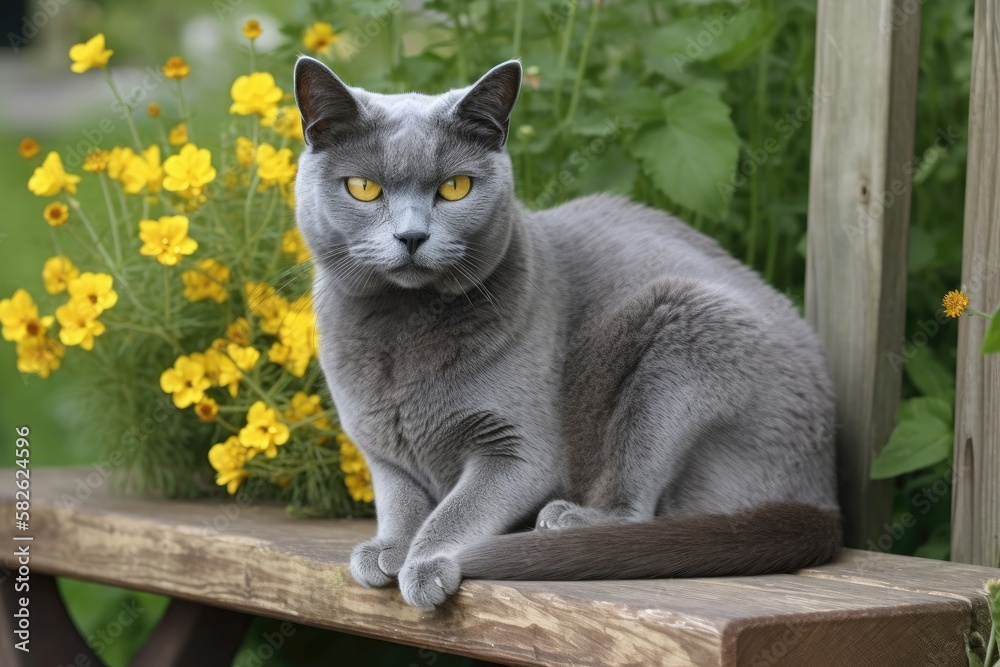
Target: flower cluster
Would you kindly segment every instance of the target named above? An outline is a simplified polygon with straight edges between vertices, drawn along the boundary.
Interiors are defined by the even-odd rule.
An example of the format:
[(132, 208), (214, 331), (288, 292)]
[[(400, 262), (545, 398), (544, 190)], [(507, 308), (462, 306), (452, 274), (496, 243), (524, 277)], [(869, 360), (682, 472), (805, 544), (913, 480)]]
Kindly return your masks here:
[[(77, 347), (99, 362), (80, 375), (83, 384), (107, 380), (105, 386), (151, 386), (174, 407), (145, 447), (148, 477), (158, 477), (163, 459), (155, 450), (202, 449), (205, 457), (180, 473), (190, 478), (192, 489), (208, 469), (229, 493), (286, 494), (294, 507), (328, 514), (365, 512), (372, 499), (368, 466), (338, 426), (335, 413), (321, 395), (316, 322), (309, 293), (311, 256), (293, 224), (291, 212), (297, 153), (303, 141), (301, 120), (289, 97), (269, 71), (255, 71), (237, 78), (230, 87), (232, 126), (219, 135), (233, 138), (214, 149), (194, 140), (183, 91), (184, 81), (198, 71), (180, 55), (169, 58), (161, 67), (176, 100), (149, 101), (139, 121), (149, 124), (158, 141), (143, 141), (134, 107), (118, 96), (109, 67), (114, 53), (101, 33), (69, 50), (72, 71), (82, 74), (102, 69), (118, 104), (132, 112), (126, 119), (132, 140), (129, 145), (97, 146), (74, 162), (26, 137), (17, 148), (20, 156), (35, 163), (27, 185), (31, 193), (47, 200), (41, 216), (51, 229), (56, 251), (40, 271), (46, 298), (38, 304), (27, 289), (0, 300), (2, 337), (15, 344), (18, 370), (45, 378), (62, 366), (69, 348)], [(261, 25), (252, 19), (242, 27), (254, 59)], [(314, 36), (332, 46), (332, 30)], [(86, 251), (79, 258), (63, 251), (64, 247)], [(108, 407), (132, 402), (126, 396)], [(332, 489), (328, 479), (342, 480)]]

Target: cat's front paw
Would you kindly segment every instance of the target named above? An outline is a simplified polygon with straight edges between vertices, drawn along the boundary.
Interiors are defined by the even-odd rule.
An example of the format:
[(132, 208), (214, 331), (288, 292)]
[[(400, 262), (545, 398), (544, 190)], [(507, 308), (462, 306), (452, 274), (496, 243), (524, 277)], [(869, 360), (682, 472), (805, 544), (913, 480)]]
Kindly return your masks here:
[(350, 555), (350, 570), (354, 579), (363, 586), (371, 588), (387, 586), (392, 583), (402, 567), (407, 553), (407, 548), (379, 538), (374, 538), (356, 546)]
[(405, 601), (410, 605), (422, 608), (432, 608), (441, 604), (458, 590), (462, 579), (459, 566), (454, 560), (446, 556), (437, 556), (429, 558), (408, 559), (399, 574), (399, 587)]
[(536, 521), (536, 529), (562, 529), (586, 526), (600, 525), (614, 522), (614, 518), (601, 511), (594, 508), (580, 506), (575, 503), (564, 500), (552, 500), (539, 511)]

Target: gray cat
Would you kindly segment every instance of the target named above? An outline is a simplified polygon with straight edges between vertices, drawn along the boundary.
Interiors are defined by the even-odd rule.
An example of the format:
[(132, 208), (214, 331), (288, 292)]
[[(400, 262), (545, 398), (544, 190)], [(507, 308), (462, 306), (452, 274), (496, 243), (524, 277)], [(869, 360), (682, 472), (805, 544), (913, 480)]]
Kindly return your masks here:
[(546, 211), (528, 212), (515, 200), (511, 162), (504, 148), (522, 77), (516, 60), (497, 66), (468, 88), (437, 95), (381, 95), (350, 87), (314, 58), (301, 57), (295, 68), (295, 93), (307, 140), (296, 182), (297, 222), (316, 260), (314, 299), (321, 339), (321, 363), (343, 426), (371, 467), (378, 521), (377, 536), (354, 549), (349, 566), (356, 581), (372, 588), (397, 581), (406, 602), (419, 607), (438, 606), (457, 590), (463, 578), (574, 579), (734, 575), (786, 572), (828, 561), (841, 543), (833, 442), (834, 398), (821, 346), (789, 301), (709, 239), (672, 217), (613, 196), (586, 197)]

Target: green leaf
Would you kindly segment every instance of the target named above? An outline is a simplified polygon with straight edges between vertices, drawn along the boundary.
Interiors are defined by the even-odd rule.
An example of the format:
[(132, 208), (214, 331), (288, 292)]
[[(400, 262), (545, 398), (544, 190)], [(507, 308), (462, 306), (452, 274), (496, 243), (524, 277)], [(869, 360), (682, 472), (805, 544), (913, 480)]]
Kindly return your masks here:
[(761, 48), (765, 36), (775, 23), (772, 16), (760, 9), (749, 9), (742, 11), (727, 10), (700, 16), (692, 16), (673, 21), (668, 25), (654, 32), (648, 43), (647, 57), (663, 66), (663, 56), (668, 57), (683, 70), (689, 63), (715, 61), (725, 69), (739, 66)]
[(952, 406), (940, 398), (921, 397), (906, 401), (900, 409), (899, 419), (890, 436), (889, 440), (872, 466), (871, 479), (887, 479), (930, 466), (945, 460), (951, 456), (953, 439), (952, 418)]
[(928, 346), (918, 349), (912, 357), (906, 361), (905, 368), (906, 373), (913, 385), (924, 395), (943, 399), (949, 403), (953, 403), (955, 390), (955, 380), (953, 372), (936, 360)]
[(983, 339), (982, 351), (983, 355), (1000, 353), (1000, 307), (993, 314)]
[(632, 152), (640, 160), (656, 187), (678, 204), (694, 211), (715, 219), (722, 217), (729, 202), (720, 195), (719, 184), (728, 184), (737, 162), (739, 139), (730, 117), (729, 107), (705, 91), (689, 88), (666, 99), (664, 105), (666, 124), (644, 132), (635, 141)]

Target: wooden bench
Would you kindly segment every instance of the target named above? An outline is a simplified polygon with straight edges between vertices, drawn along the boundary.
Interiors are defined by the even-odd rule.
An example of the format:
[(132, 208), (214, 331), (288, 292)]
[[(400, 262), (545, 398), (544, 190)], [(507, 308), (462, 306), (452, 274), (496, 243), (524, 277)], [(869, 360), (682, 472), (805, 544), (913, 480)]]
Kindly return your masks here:
[[(395, 590), (365, 590), (351, 581), (346, 562), (351, 547), (374, 531), (370, 521), (293, 521), (278, 508), (214, 502), (180, 503), (114, 497), (103, 487), (78, 504), (66, 504), (86, 470), (37, 470), (32, 473), (31, 541), (9, 541), (2, 560), (8, 570), (2, 598), (4, 619), (16, 627), (17, 595), (9, 580), (20, 576), (14, 549), (29, 547), (32, 627), (38, 629), (30, 656), (14, 650), (10, 631), (0, 634), (0, 665), (101, 665), (72, 628), (51, 577), (61, 575), (166, 594), (175, 599), (135, 666), (206, 667), (229, 664), (254, 614), (514, 664), (571, 665), (860, 665), (966, 665), (965, 636), (987, 630), (983, 581), (1000, 575), (997, 569), (845, 549), (835, 562), (790, 576), (648, 581), (561, 583), (467, 581), (455, 598), (433, 613), (406, 607)], [(871, 464), (890, 434), (900, 394), (901, 366), (892, 359), (904, 350), (906, 262), (921, 1), (917, 0), (819, 0), (805, 313), (825, 342), (838, 396), (838, 457), (847, 546), (879, 545), (889, 535), (892, 484), (870, 482)], [(985, 326), (978, 318), (962, 318), (960, 331), (953, 502), (952, 559), (992, 567), (1000, 558), (1000, 355), (985, 359), (978, 351)], [(1000, 129), (1000, 48), (1000, 0), (976, 0), (963, 280), (983, 303), (1000, 304)], [(0, 489), (3, 516), (13, 517), (13, 475), (7, 471)]]
[[(465, 582), (455, 598), (431, 613), (404, 604), (397, 590), (366, 590), (352, 581), (346, 562), (352, 546), (373, 533), (372, 521), (290, 519), (279, 506), (240, 506), (233, 502), (168, 502), (117, 497), (102, 486), (80, 502), (75, 491), (95, 469), (40, 469), (32, 475), (32, 542), (14, 542), (8, 529), (7, 544), (30, 544), (34, 662), (24, 663), (10, 645), (10, 632), (0, 635), (0, 665), (101, 665), (71, 629), (58, 600), (47, 576), (66, 576), (165, 594), (176, 598), (136, 665), (183, 667), (228, 665), (226, 651), (235, 652), (253, 614), (518, 665), (680, 665), (704, 667), (715, 665), (854, 665), (965, 666), (964, 637), (973, 630), (989, 633), (983, 582), (997, 570), (846, 549), (835, 563), (791, 575), (735, 578), (608, 582)], [(0, 514), (13, 516), (13, 473), (0, 475)], [(12, 589), (5, 585), (2, 614), (8, 620), (15, 609)], [(4, 566), (16, 571), (16, 559), (5, 549)], [(91, 656), (92, 663), (74, 662), (79, 655)]]

